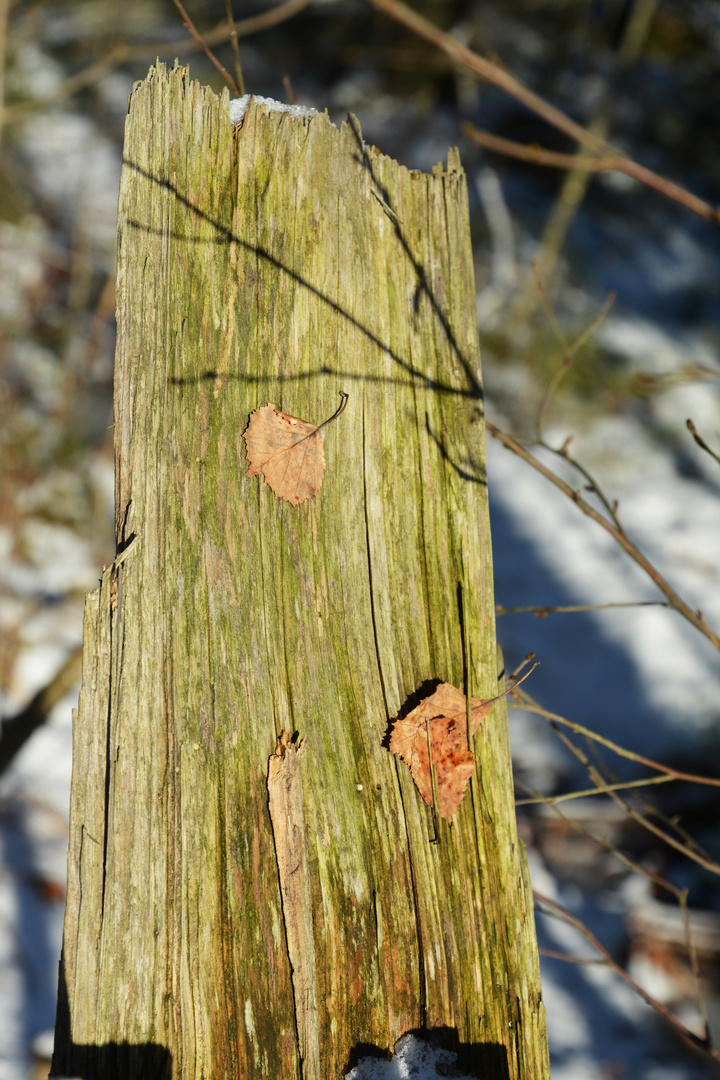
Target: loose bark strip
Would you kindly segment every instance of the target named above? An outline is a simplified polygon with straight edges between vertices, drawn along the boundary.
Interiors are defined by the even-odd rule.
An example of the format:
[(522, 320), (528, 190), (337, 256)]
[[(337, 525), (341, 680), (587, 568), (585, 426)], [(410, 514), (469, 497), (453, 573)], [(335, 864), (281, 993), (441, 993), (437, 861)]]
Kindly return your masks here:
[(302, 779), (298, 766), (298, 757), (303, 748), (293, 744), (286, 732), (282, 732), (277, 741), (275, 753), (269, 759), (268, 784), (269, 807), (274, 837), (282, 897), (286, 939), (291, 966), (300, 1054), (307, 1075), (314, 1076), (320, 1073), (320, 1057), (316, 987), (316, 962), (314, 941), (311, 880), (305, 838), (305, 824), (303, 806)]

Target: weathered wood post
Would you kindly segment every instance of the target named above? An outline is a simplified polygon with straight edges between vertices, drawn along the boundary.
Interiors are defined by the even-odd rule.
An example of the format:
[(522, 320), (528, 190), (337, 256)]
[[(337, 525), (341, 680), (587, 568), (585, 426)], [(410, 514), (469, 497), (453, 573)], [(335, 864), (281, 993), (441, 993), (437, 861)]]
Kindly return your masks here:
[[(447, 821), (425, 804), (406, 765), (387, 748), (390, 722), (444, 680), (471, 697), (490, 699), (498, 690), (481, 385), (465, 180), (456, 151), (431, 176), (409, 171), (363, 143), (354, 118), (337, 130), (323, 114), (306, 120), (251, 105), (241, 128), (230, 123), (227, 99), (160, 65), (132, 92), (119, 206), (118, 331), (115, 403), (117, 558), (87, 602), (82, 692), (75, 727), (68, 894), (54, 1073), (106, 1080), (139, 1078), (313, 1080), (340, 1078), (367, 1045), (389, 1050), (404, 1032), (437, 1029), (460, 1049), (462, 1066), (489, 1080), (539, 1080), (549, 1076), (532, 907), (522, 847), (516, 836), (505, 711), (501, 702), (482, 721), (474, 740), (477, 768), (457, 813)], [(262, 475), (248, 476), (245, 433), (250, 415), (270, 402), (286, 413), (320, 425), (340, 405), (339, 391), (349, 395), (345, 412), (307, 443), (323, 440), (327, 467), (319, 494), (298, 504), (275, 495)]]

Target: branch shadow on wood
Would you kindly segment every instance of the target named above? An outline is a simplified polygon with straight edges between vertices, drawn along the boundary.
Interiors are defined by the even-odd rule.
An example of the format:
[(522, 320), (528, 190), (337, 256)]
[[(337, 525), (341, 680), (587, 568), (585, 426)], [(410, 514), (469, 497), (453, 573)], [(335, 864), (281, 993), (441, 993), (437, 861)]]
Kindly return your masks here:
[[(413, 1029), (405, 1034), (412, 1035), (434, 1049), (446, 1051), (455, 1056), (454, 1060), (450, 1059), (447, 1064), (439, 1065), (438, 1075), (476, 1078), (476, 1080), (509, 1080), (509, 1070), (506, 1047), (501, 1044), (488, 1042), (461, 1043), (456, 1029), (442, 1026), (429, 1029)], [(344, 1077), (365, 1058), (387, 1061), (391, 1059), (390, 1053), (374, 1044), (356, 1043), (340, 1076)]]
[[(428, 414), (426, 412), (426, 430), (429, 437), (435, 444), (442, 458), (463, 480), (487, 486), (487, 473), (484, 464), (477, 473), (469, 471), (467, 467), (460, 464), (453, 460), (449, 454), (444, 443), (435, 433), (431, 427)], [(473, 469), (478, 468), (472, 461), (467, 464)], [(478, 420), (482, 419), (482, 416), (478, 410)]]
[(402, 224), (392, 205), (392, 200), (388, 189), (381, 184), (375, 174), (371, 157), (363, 140), (358, 120), (355, 116), (349, 115), (348, 124), (358, 147), (357, 161), (368, 173), (374, 186), (373, 193), (385, 210), (393, 225), (398, 240), (417, 277), (417, 283), (413, 300), (413, 312), (417, 314), (422, 295), (427, 297), (450, 345), (461, 364), (470, 388), (469, 396), (479, 399), (483, 398), (482, 387), (467, 358), (464, 356), (442, 307), (430, 286), (424, 267), (414, 255), (402, 230)]
[(78, 1044), (69, 1039), (70, 1025), (70, 1013), (63, 959), (59, 966), (59, 978), (55, 1044), (49, 1077), (71, 1077), (75, 1080), (170, 1080), (172, 1073), (172, 1055), (166, 1047), (150, 1042), (135, 1044), (127, 1042), (111, 1042), (97, 1045)]
[[(174, 234), (172, 238), (187, 243), (213, 243), (236, 244), (290, 277), (352, 325), (374, 345), (383, 350), (409, 377), (410, 385), (428, 385), (427, 374), (417, 369), (378, 337), (372, 330), (302, 275), (288, 266), (264, 249), (245, 241), (234, 233), (230, 227), (216, 220), (179, 191), (176, 185), (164, 178), (155, 176), (138, 164), (124, 157), (122, 164), (151, 182), (168, 191), (193, 214), (216, 229), (217, 237), (211, 240)], [(459, 360), (467, 382), (465, 387), (433, 382), (429, 388), (436, 393), (457, 395), (482, 402), (484, 398), (482, 386), (467, 357), (462, 353), (441, 305), (433, 293), (423, 267), (413, 255), (401, 231), (399, 220), (395, 219), (394, 226), (402, 247), (418, 279), (414, 300), (415, 310), (420, 296), (427, 296), (452, 350)], [(325, 367), (316, 372), (294, 377), (277, 376), (277, 382), (328, 375), (355, 380), (400, 383), (404, 381), (361, 376)], [(218, 376), (218, 372), (207, 370), (201, 374), (190, 379), (177, 377), (168, 380), (173, 386), (210, 380)], [(165, 237), (164, 230), (152, 227), (129, 218), (124, 224), (131, 228)], [(395, 216), (386, 200), (387, 193), (373, 177), (373, 182), (382, 194), (381, 200)], [(238, 375), (229, 377), (245, 381), (260, 381), (256, 378)], [(373, 171), (369, 161), (365, 167)]]

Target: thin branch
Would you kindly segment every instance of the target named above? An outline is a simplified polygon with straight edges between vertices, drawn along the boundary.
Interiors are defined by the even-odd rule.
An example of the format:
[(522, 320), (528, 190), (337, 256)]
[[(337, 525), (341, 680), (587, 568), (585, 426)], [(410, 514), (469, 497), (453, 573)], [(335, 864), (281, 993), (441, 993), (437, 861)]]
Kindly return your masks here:
[[(626, 750), (591, 732), (579, 725), (575, 725), (561, 717), (553, 720), (554, 715), (536, 704), (529, 695), (515, 694), (515, 701), (526, 701), (525, 707), (543, 716), (565, 746), (585, 767), (597, 789), (603, 788), (621, 809), (643, 826), (690, 859), (706, 867), (711, 872), (720, 874), (720, 867), (712, 858), (675, 820), (670, 819), (645, 801), (644, 806), (647, 813), (656, 817), (680, 837), (678, 841), (653, 825), (610, 789), (606, 777), (602, 776), (598, 768), (592, 766), (586, 754), (569, 739), (559, 728), (562, 724), (580, 729), (591, 751), (594, 743), (608, 746), (613, 752), (632, 760), (638, 760), (669, 777), (709, 786), (719, 786), (720, 781), (714, 778), (700, 777), (674, 770)], [(554, 812), (564, 817), (557, 807), (553, 805)], [(539, 796), (539, 792), (533, 792), (533, 796)], [(602, 768), (607, 769), (603, 761)]]
[(617, 514), (617, 503), (612, 503), (605, 495), (597, 481), (579, 461), (570, 454), (569, 447), (572, 437), (567, 438), (560, 448), (552, 447), (543, 437), (543, 426), (545, 414), (562, 378), (573, 364), (577, 353), (603, 321), (616, 297), (616, 293), (610, 292), (599, 312), (578, 338), (570, 346), (560, 327), (545, 290), (537, 262), (533, 261), (533, 270), (537, 288), (545, 315), (563, 353), (563, 360), (548, 386), (539, 406), (536, 421), (536, 438), (534, 442), (567, 461), (587, 480), (588, 489), (597, 495), (616, 528), (624, 536), (625, 532)]
[(574, 613), (618, 608), (659, 606), (664, 607), (671, 607), (668, 601), (630, 601), (626, 602), (614, 602), (599, 604), (544, 606), (533, 606), (507, 607), (500, 605), (495, 605), (495, 613), (499, 616), (510, 614), (531, 613), (539, 618), (558, 613)]
[(702, 985), (697, 954), (692, 938), (687, 900), (689, 890), (686, 886), (682, 891), (683, 895), (681, 905), (683, 917), (683, 926), (692, 970), (696, 987), (696, 993), (705, 1031), (709, 1033), (707, 1005)]
[(586, 481), (586, 490), (596, 495), (604, 507), (615, 528), (620, 535), (627, 537), (625, 530), (619, 519), (617, 512), (618, 505), (616, 501), (611, 502), (604, 492), (595, 478), (585, 466), (569, 452), (571, 438), (567, 438), (560, 448), (556, 448), (542, 440), (537, 444), (566, 461), (581, 474)]
[(626, 552), (645, 572), (668, 599), (670, 607), (677, 611), (710, 640), (714, 647), (720, 651), (720, 637), (709, 625), (700, 611), (694, 611), (679, 595), (624, 533), (613, 523), (592, 507), (579, 493), (536, 458), (517, 441), (486, 419), (486, 429), (507, 448), (529, 464), (544, 476), (578, 506), (580, 510), (606, 530)]
[[(597, 767), (593, 765), (585, 753), (562, 731), (556, 729), (556, 734), (566, 747), (581, 763), (586, 769), (592, 781), (598, 789), (604, 789), (612, 800), (628, 814), (634, 821), (668, 845), (714, 874), (720, 875), (720, 864), (695, 844), (689, 844), (684, 840), (679, 840), (655, 824), (646, 816), (632, 806), (608, 785), (607, 781)], [(656, 814), (655, 808), (650, 808), (650, 812)]]
[(705, 786), (720, 787), (720, 778), (709, 777), (682, 771), (663, 764), (638, 753), (625, 748), (584, 726), (544, 708), (528, 692), (519, 690), (511, 693), (519, 707), (542, 716), (550, 722), (568, 728), (574, 732), (603, 746), (624, 759), (633, 761), (668, 775), (674, 779), (681, 780)]
[(540, 295), (543, 308), (549, 323), (563, 352), (566, 357), (574, 358), (577, 353), (595, 332), (604, 320), (617, 297), (616, 291), (611, 291), (606, 298), (598, 313), (573, 343), (569, 344), (561, 329), (551, 305), (542, 281), (537, 258), (532, 264), (537, 289)]
[(659, 394), (687, 382), (720, 379), (720, 368), (712, 368), (701, 365), (686, 365), (676, 371), (658, 374), (643, 372), (637, 373), (632, 382), (632, 388), (636, 394)]
[[(639, 874), (658, 888), (668, 892), (675, 897), (681, 910), (683, 920), (684, 938), (692, 971), (695, 979), (697, 999), (704, 1024), (707, 1031), (707, 1009), (701, 982), (697, 954), (692, 937), (687, 900), (688, 888), (680, 889), (645, 866), (635, 862), (632, 858), (605, 838), (589, 831), (578, 820), (563, 813), (554, 802), (550, 802), (550, 808), (568, 827), (582, 835), (591, 842), (609, 852), (630, 870)], [(520, 789), (542, 799), (539, 792), (534, 792), (516, 778), (515, 783)]]
[(238, 97), (242, 95), (239, 86), (226, 69), (217, 59), (195, 28), (193, 23), (182, 4), (179, 0), (173, 0), (174, 3), (181, 15), (184, 25), (196, 40), (211, 61), (217, 69), (223, 76), (234, 91)]
[[(645, 866), (636, 862), (628, 855), (605, 838), (589, 831), (575, 818), (567, 816), (554, 803), (550, 808), (557, 817), (561, 819), (568, 828), (579, 833), (589, 841), (611, 854), (631, 871), (636, 873), (650, 881), (658, 888), (668, 892), (677, 899), (678, 904), (682, 906), (685, 891), (678, 888)], [(540, 792), (534, 792), (516, 778), (515, 785), (522, 790), (531, 795), (539, 796)]]
[(532, 263), (532, 269), (536, 288), (540, 296), (543, 309), (549, 324), (563, 353), (573, 356), (577, 351), (577, 347), (570, 352), (567, 340), (561, 328), (548, 299), (543, 283), (539, 267), (538, 260), (534, 259)]
[[(526, 666), (534, 660), (536, 655), (535, 652), (530, 652), (510, 675), (510, 678), (514, 680), (518, 680), (521, 672)], [(513, 685), (513, 688), (520, 684), (516, 681)], [(538, 664), (534, 664), (532, 669), (533, 671)]]
[[(608, 795), (618, 806), (625, 810), (632, 819), (667, 845), (716, 876), (720, 876), (720, 863), (693, 841), (688, 842), (687, 834), (677, 828), (674, 822), (669, 822), (669, 826), (677, 832), (682, 832), (682, 838), (678, 839), (669, 832), (657, 825), (651, 820), (650, 815), (659, 817), (667, 826), (668, 820), (666, 815), (659, 814), (657, 810), (645, 803), (645, 814), (634, 807), (615, 791), (609, 790)], [(606, 779), (593, 765), (586, 765), (591, 779), (600, 787), (606, 787)]]
[(687, 419), (686, 424), (687, 428), (693, 437), (696, 444), (710, 456), (720, 465), (720, 456), (714, 451), (707, 444), (698, 433), (692, 419)]
[[(109, 72), (122, 64), (145, 60), (154, 60), (159, 56), (168, 55), (176, 57), (182, 56), (224, 43), (231, 38), (231, 29), (224, 20), (219, 26), (205, 34), (202, 40), (192, 37), (178, 41), (132, 46), (121, 43), (114, 46), (106, 55), (67, 79), (50, 96), (22, 102), (5, 108), (0, 115), (0, 124), (5, 125), (32, 113), (44, 110), (84, 88), (97, 82)], [(235, 23), (235, 32), (238, 38), (247, 36), (273, 27), (294, 16), (309, 4), (310, 0), (289, 0), (260, 14)]]
[(536, 429), (538, 441), (543, 442), (543, 424), (545, 414), (562, 378), (573, 365), (576, 355), (605, 319), (617, 296), (616, 292), (610, 292), (596, 316), (573, 343), (569, 344), (562, 331), (549, 301), (539, 273), (537, 261), (533, 261), (533, 270), (545, 315), (563, 352), (563, 360), (547, 388), (538, 410)]
[[(711, 856), (690, 834), (687, 828), (683, 828), (677, 815), (669, 816), (646, 799), (636, 794), (636, 798), (640, 805), (639, 809), (668, 828), (671, 834), (680, 840), (687, 849), (701, 855), (703, 859), (710, 860)], [(604, 783), (616, 783), (621, 780), (610, 767), (608, 763), (599, 753), (599, 748), (594, 740), (585, 738), (585, 744), (589, 753), (593, 755), (597, 771), (603, 778)], [(599, 782), (596, 774), (590, 773), (595, 783)], [(621, 802), (620, 806), (625, 807), (625, 802)]]
[(2, 735), (0, 739), (0, 775), (6, 770), (18, 752), (31, 736), (47, 719), (52, 710), (73, 688), (80, 681), (82, 660), (82, 647), (72, 652), (47, 686), (37, 693), (26, 707), (20, 712), (2, 723)]
[(711, 1047), (707, 1035), (703, 1038), (697, 1036), (688, 1028), (663, 1004), (653, 997), (621, 967), (585, 924), (566, 909), (533, 889), (536, 901), (567, 922), (580, 932), (604, 959), (608, 966), (674, 1027), (683, 1041), (690, 1046), (703, 1052), (715, 1060), (720, 1062), (720, 1052)]
[(51, 96), (21, 102), (3, 108), (0, 122), (4, 126), (34, 112), (41, 111), (58, 102), (99, 81), (110, 71), (124, 62), (129, 58), (129, 48), (121, 43), (112, 48), (105, 56), (89, 65), (76, 74), (63, 81)]
[(623, 155), (615, 148), (583, 127), (530, 89), (498, 65), (480, 56), (464, 46), (399, 0), (368, 0), (374, 7), (440, 48), (453, 59), (509, 94), (547, 122), (596, 155), (603, 157), (612, 157), (615, 161), (614, 167), (689, 209), (705, 219), (720, 223), (720, 208), (713, 207), (684, 188)]
[[(636, 799), (640, 803), (640, 807), (648, 816), (656, 819), (665, 826), (691, 850), (707, 859), (711, 858), (708, 852), (700, 846), (687, 830), (680, 825), (680, 819), (676, 816), (671, 817), (664, 813), (646, 799), (636, 794)], [(609, 766), (608, 762), (600, 755), (598, 746), (594, 741), (585, 737), (586, 746), (589, 752), (594, 758), (597, 769), (604, 777), (604, 782), (619, 782), (619, 778)]]
[[(297, 14), (309, 4), (310, 0), (285, 0), (287, 1), (257, 15), (246, 18), (235, 23), (235, 30), (238, 37), (248, 36), (263, 30), (271, 29)], [(221, 44), (230, 38), (232, 29), (226, 24), (221, 24), (216, 30), (206, 33), (204, 37), (205, 42), (211, 46)], [(183, 52), (194, 51), (194, 42), (187, 40), (179, 44)], [(169, 45), (168, 52), (179, 46)]]
[(613, 791), (633, 789), (646, 786), (658, 785), (674, 781), (678, 778), (664, 773), (663, 775), (638, 780), (608, 784), (598, 787), (566, 793), (555, 796), (541, 796), (519, 800), (515, 802), (516, 807), (528, 805), (541, 804), (553, 806), (557, 803), (609, 793)]
[(492, 151), (524, 161), (531, 164), (561, 169), (580, 169), (593, 172), (598, 172), (617, 169), (617, 163), (623, 159), (616, 155), (605, 157), (575, 155), (556, 152), (545, 149), (536, 144), (522, 144), (480, 129), (470, 122), (466, 121), (461, 124), (461, 132), (474, 143)]
[(555, 950), (538, 947), (538, 953), (546, 957), (562, 961), (579, 965), (596, 966), (606, 966), (606, 961), (602, 958), (585, 958)]
[(574, 356), (596, 331), (604, 320), (617, 297), (617, 291), (611, 291), (604, 302), (597, 314), (582, 333), (567, 348), (569, 355)]
[(245, 95), (245, 87), (238, 46), (238, 36), (233, 16), (231, 0), (225, 0), (228, 25), (230, 33), (230, 41), (233, 54), (235, 69), (235, 79), (239, 92), (240, 97)]
[(297, 104), (298, 100), (297, 96), (294, 91), (289, 73), (287, 71), (282, 78), (282, 82), (286, 97), (288, 103), (292, 105)]
[[(173, 56), (187, 55), (199, 51), (207, 46), (212, 47), (225, 43), (231, 38), (232, 30), (227, 21), (223, 20), (215, 29), (207, 31), (200, 42), (194, 37), (164, 43), (133, 46), (128, 49), (128, 60), (153, 59), (160, 54), (169, 54)], [(270, 29), (292, 17), (308, 6), (310, 0), (285, 0), (287, 1), (257, 15), (246, 18), (235, 23), (235, 33), (238, 38), (248, 36), (264, 30)]]

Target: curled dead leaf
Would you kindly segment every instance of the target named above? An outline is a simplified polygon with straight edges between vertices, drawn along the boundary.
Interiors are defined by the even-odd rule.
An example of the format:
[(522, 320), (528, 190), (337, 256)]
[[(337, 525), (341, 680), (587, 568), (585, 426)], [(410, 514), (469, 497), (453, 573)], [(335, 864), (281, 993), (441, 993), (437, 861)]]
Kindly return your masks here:
[[(466, 696), (451, 684), (443, 683), (408, 714), (393, 725), (389, 748), (409, 765), (413, 779), (427, 805), (433, 805), (432, 779), (430, 764), (429, 745), (436, 774), (438, 795), (438, 810), (443, 817), (450, 818), (456, 813), (475, 765), (474, 755), (468, 748)], [(473, 698), (471, 703), (472, 729), (474, 734), (492, 703)]]
[[(430, 753), (436, 774), (439, 814), (449, 819), (457, 812), (475, 766), (475, 758), (468, 745), (467, 730), (467, 705), (464, 693), (450, 684), (442, 683), (426, 698), (403, 718), (395, 721), (391, 731), (389, 749), (407, 763), (414, 781), (424, 801), (429, 805), (433, 805), (432, 779)], [(502, 694), (488, 700), (471, 698), (471, 729), (473, 736), (493, 704), (506, 695)], [(510, 693), (526, 676), (505, 692)]]
[(246, 476), (251, 477), (261, 473), (276, 496), (296, 506), (317, 494), (322, 484), (326, 466), (322, 442), (319, 433), (322, 428), (338, 417), (345, 407), (348, 395), (341, 391), (342, 404), (333, 416), (318, 426), (280, 411), (271, 403), (254, 411), (243, 437), (246, 443), (249, 466)]

